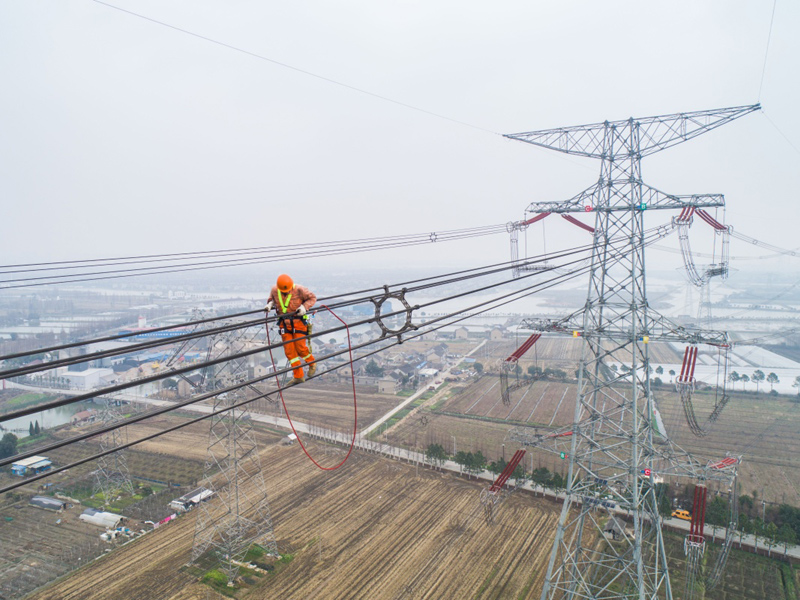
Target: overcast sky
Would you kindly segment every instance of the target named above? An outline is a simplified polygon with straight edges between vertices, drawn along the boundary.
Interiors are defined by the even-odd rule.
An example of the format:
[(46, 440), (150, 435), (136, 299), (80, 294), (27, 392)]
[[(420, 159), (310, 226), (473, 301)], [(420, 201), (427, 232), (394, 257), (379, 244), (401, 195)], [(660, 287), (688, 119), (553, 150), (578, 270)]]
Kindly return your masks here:
[[(552, 153), (496, 134), (762, 102), (765, 110), (644, 161), (643, 180), (671, 194), (723, 192), (728, 202), (727, 221), (739, 231), (785, 247), (800, 247), (797, 230), (800, 153), (799, 3), (778, 0), (762, 89), (759, 97), (773, 3), (769, 1), (614, 2), (326, 1), (152, 1), (110, 0), (112, 4), (325, 77), (468, 124), (464, 125), (385, 101), (203, 40), (89, 0), (0, 1), (0, 174), (2, 263), (218, 249), (416, 233), (517, 221), (530, 201), (566, 199), (598, 180), (598, 162)], [(477, 240), (349, 257), (365, 264), (481, 264), (508, 259), (506, 234)], [(555, 221), (546, 231), (549, 240), (585, 241), (585, 233)], [(735, 241), (731, 254), (752, 252)], [(680, 264), (679, 256), (663, 255), (660, 259)]]

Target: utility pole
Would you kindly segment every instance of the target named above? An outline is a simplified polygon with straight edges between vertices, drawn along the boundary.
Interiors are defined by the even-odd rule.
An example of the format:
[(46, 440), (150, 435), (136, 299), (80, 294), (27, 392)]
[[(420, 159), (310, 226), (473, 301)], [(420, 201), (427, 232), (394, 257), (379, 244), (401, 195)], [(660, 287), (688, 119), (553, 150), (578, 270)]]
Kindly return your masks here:
[[(727, 344), (727, 335), (714, 332), (691, 332), (671, 322), (649, 307), (645, 283), (645, 249), (650, 238), (644, 227), (644, 213), (651, 211), (725, 206), (722, 194), (682, 196), (669, 195), (642, 182), (640, 159), (688, 140), (761, 108), (757, 105), (625, 120), (507, 135), (506, 137), (564, 153), (600, 160), (600, 176), (597, 183), (567, 201), (533, 203), (526, 210), (531, 213), (586, 213), (594, 216), (593, 246), (586, 303), (582, 310), (556, 322), (526, 324), (531, 329), (569, 332), (583, 340), (573, 424), (556, 435), (530, 434), (530, 429), (516, 433), (516, 440), (531, 446), (561, 445), (560, 456), (569, 459), (566, 493), (541, 596), (542, 600), (673, 599), (658, 511), (654, 473), (713, 478), (727, 468), (702, 467), (654, 427), (656, 408), (649, 377), (649, 341)], [(609, 496), (632, 516), (633, 535), (614, 545), (604, 541), (605, 513), (590, 499)], [(614, 373), (608, 365), (615, 362), (631, 367), (628, 373)]]

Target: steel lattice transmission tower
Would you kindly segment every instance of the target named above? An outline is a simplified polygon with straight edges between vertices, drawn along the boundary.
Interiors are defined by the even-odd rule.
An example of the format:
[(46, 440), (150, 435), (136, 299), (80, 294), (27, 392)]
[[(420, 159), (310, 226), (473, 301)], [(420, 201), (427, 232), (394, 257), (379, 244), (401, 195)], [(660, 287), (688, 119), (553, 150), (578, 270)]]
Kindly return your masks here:
[[(703, 469), (654, 430), (655, 401), (650, 389), (648, 341), (665, 340), (727, 344), (727, 335), (711, 332), (691, 332), (668, 321), (649, 307), (646, 293), (644, 213), (648, 211), (724, 206), (723, 195), (673, 196), (644, 184), (641, 175), (641, 159), (707, 132), (760, 108), (756, 105), (601, 123), (507, 135), (506, 137), (565, 153), (601, 160), (599, 182), (567, 201), (534, 203), (527, 210), (533, 213), (593, 212), (596, 219), (588, 295), (583, 309), (557, 325), (563, 330), (573, 329), (584, 338), (573, 424), (568, 432), (549, 437), (561, 444), (569, 440), (569, 466), (566, 499), (561, 512), (541, 599), (672, 599), (672, 595), (659, 519), (653, 474), (669, 472), (713, 476), (714, 467)], [(588, 500), (609, 495), (630, 514), (633, 524), (633, 536), (618, 545), (603, 542), (604, 513), (598, 514), (596, 502)], [(630, 373), (618, 375), (609, 368), (612, 361), (630, 367)], [(540, 446), (541, 436), (538, 441), (520, 441)]]
[[(204, 486), (214, 492), (212, 499), (199, 505), (192, 554), (192, 563), (211, 552), (214, 563), (220, 561), (229, 581), (235, 581), (239, 570), (239, 564), (253, 545), (260, 545), (267, 553), (277, 555), (277, 545), (274, 535), (265, 484), (258, 455), (258, 447), (254, 436), (250, 412), (247, 407), (234, 409), (230, 407), (244, 399), (241, 391), (218, 394), (213, 400), (213, 412), (225, 411), (211, 418), (207, 456), (204, 472)], [(209, 337), (209, 355), (218, 356), (240, 352), (253, 344), (260, 328), (250, 328)], [(239, 383), (246, 378), (246, 363), (242, 358), (225, 362), (226, 368), (207, 373), (206, 387), (217, 389)]]
[[(125, 456), (124, 450), (119, 449), (98, 459), (95, 475), (95, 491), (102, 493), (104, 506), (109, 504), (120, 493), (134, 494), (133, 487)], [(102, 452), (119, 448), (127, 442), (126, 427), (120, 427), (100, 435), (100, 447)], [(100, 421), (104, 426), (122, 421), (122, 414), (113, 397), (105, 397), (100, 413)]]

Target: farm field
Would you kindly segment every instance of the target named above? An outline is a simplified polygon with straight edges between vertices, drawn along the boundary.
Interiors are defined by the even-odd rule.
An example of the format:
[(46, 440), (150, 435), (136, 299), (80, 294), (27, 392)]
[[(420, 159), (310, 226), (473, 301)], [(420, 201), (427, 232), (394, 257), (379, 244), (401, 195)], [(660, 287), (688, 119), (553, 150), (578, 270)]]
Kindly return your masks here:
[[(731, 399), (716, 422), (705, 437), (695, 437), (687, 427), (680, 399), (671, 386), (664, 386), (657, 394), (660, 409), (670, 437), (689, 452), (705, 456), (723, 456), (727, 452), (744, 455), (738, 480), (740, 493), (751, 495), (756, 492), (758, 498), (771, 502), (787, 503), (800, 507), (800, 437), (797, 433), (797, 424), (800, 417), (800, 405), (794, 397), (738, 392), (731, 393)], [(714, 394), (695, 393), (693, 402), (699, 423), (703, 423), (712, 410)]]
[[(430, 598), (453, 597), (503, 598), (538, 598), (554, 531), (558, 505), (517, 493), (500, 506), (494, 526), (486, 523), (478, 500), (480, 484), (426, 469), (415, 470), (415, 466), (356, 452), (341, 470), (324, 474), (312, 466), (296, 446), (272, 445), (262, 453), (262, 463), (271, 465), (264, 471), (279, 550), (295, 557), (282, 570), (259, 580), (250, 590), (241, 592), (242, 598)], [(183, 600), (216, 596), (204, 586), (201, 590), (180, 567), (187, 562), (194, 532), (194, 516), (190, 514), (127, 545), (30, 597), (42, 600), (141, 598)], [(341, 449), (327, 450), (336, 454), (325, 457), (320, 444), (312, 444), (312, 451), (323, 454), (321, 460), (332, 461), (341, 456)]]
[[(673, 386), (666, 384), (653, 389), (670, 438), (689, 452), (703, 458), (716, 459), (730, 453), (744, 456), (738, 481), (740, 493), (754, 495), (769, 502), (787, 503), (800, 507), (800, 437), (796, 432), (800, 405), (794, 397), (738, 392), (731, 392), (731, 400), (705, 437), (693, 435), (686, 423), (681, 401)], [(511, 453), (517, 446), (506, 437), (512, 427), (521, 425), (558, 427), (572, 423), (576, 391), (575, 382), (536, 381), (512, 392), (509, 407), (501, 402), (499, 376), (485, 375), (462, 388), (454, 386), (444, 401), (426, 405), (412, 417), (401, 422), (388, 431), (388, 441), (412, 447), (440, 443), (451, 453), (454, 442), (461, 450), (481, 450), (491, 461), (501, 457), (504, 442)], [(713, 409), (714, 392), (695, 392), (694, 403), (698, 419), (702, 424)], [(543, 453), (536, 453), (533, 462), (544, 461), (539, 466), (559, 469), (562, 463)]]
[[(201, 421), (136, 445), (135, 450), (174, 457), (180, 457), (188, 461), (205, 461), (207, 457), (207, 444), (198, 442), (207, 438), (209, 431), (209, 421)], [(196, 418), (197, 414), (187, 413), (187, 418), (183, 418), (169, 413), (131, 425), (127, 428), (130, 440), (142, 438), (184, 421), (190, 418)], [(261, 431), (260, 427), (255, 431)], [(269, 439), (275, 439), (272, 435)]]
[[(556, 426), (571, 423), (574, 413), (574, 398), (576, 391), (575, 385), (544, 381), (537, 381), (511, 392), (509, 406), (504, 405), (501, 398), (500, 378), (496, 376), (486, 375), (473, 382), (437, 409), (449, 413), (457, 413), (471, 416), (512, 421), (516, 423), (533, 425)], [(508, 380), (512, 383), (516, 380), (512, 375)]]
[[(529, 366), (538, 366), (542, 368), (562, 369), (572, 376), (579, 363), (583, 347), (582, 340), (578, 338), (574, 338), (568, 334), (545, 334), (534, 343), (533, 347), (518, 361), (524, 374)], [(504, 360), (516, 350), (529, 337), (527, 332), (515, 336), (513, 340), (508, 340), (488, 342), (485, 347), (472, 356), (479, 361), (485, 361), (487, 368), (493, 369), (498, 361)], [(649, 348), (650, 358), (654, 363), (680, 363), (682, 359), (682, 354), (678, 354), (669, 343), (652, 343)], [(608, 348), (613, 348), (609, 343)]]
[[(173, 455), (167, 455), (163, 453), (146, 452), (134, 447), (125, 452), (127, 467), (132, 477), (140, 477), (183, 486), (192, 485), (202, 477), (204, 463), (197, 459), (188, 459)], [(101, 451), (100, 443), (85, 442), (81, 444), (73, 444), (54, 450), (50, 454), (51, 459), (57, 464), (66, 464), (84, 456), (96, 454)], [(97, 468), (93, 461), (69, 470), (71, 474), (91, 471)]]
[[(473, 451), (480, 450), (489, 461), (499, 460), (503, 455), (503, 443), (507, 460), (519, 446), (507, 438), (512, 425), (501, 423), (428, 412), (423, 410), (415, 416), (411, 416), (401, 421), (378, 439), (393, 445), (423, 450), (430, 444), (441, 444), (450, 455), (455, 445), (456, 450)], [(527, 453), (524, 459), (524, 469), (529, 472), (533, 468), (545, 467), (565, 475), (568, 463), (547, 452), (532, 450)]]
[(16, 503), (9, 497), (0, 509), (0, 599), (11, 600), (51, 579), (68, 572), (76, 565), (102, 553), (105, 544), (98, 538), (103, 529), (86, 524), (78, 519), (82, 507), (75, 507), (62, 513), (48, 511), (28, 505), (28, 496)]
[[(353, 390), (350, 384), (326, 383), (323, 377), (321, 383), (309, 382), (301, 386), (283, 391), (286, 405), (293, 420), (322, 425), (328, 428), (343, 431), (352, 431), (353, 423)], [(402, 402), (404, 398), (389, 394), (381, 394), (371, 391), (366, 391), (357, 385), (358, 422), (360, 428), (372, 422)], [(273, 395), (275, 401), (259, 400), (250, 404), (252, 412), (269, 416), (284, 416), (279, 396)]]

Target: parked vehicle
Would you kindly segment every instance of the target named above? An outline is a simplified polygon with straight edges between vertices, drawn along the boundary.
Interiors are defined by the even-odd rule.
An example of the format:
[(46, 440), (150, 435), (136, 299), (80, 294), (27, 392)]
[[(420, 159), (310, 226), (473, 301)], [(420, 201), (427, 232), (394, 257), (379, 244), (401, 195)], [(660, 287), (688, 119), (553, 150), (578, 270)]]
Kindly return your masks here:
[(681, 509), (677, 509), (672, 511), (671, 516), (679, 519), (684, 520), (691, 521), (691, 514), (686, 510)]

